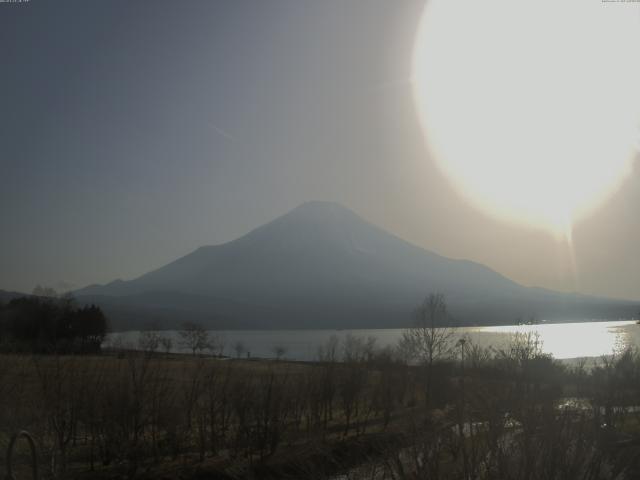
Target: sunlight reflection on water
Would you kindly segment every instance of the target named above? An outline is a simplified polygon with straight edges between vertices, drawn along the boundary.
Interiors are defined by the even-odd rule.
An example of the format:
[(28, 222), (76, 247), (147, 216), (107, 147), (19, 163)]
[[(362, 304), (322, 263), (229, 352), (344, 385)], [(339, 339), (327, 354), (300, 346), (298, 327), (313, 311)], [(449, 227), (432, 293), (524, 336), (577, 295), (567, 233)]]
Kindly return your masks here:
[(542, 350), (558, 359), (565, 359), (583, 357), (598, 357), (620, 352), (630, 345), (637, 345), (640, 339), (638, 330), (640, 326), (633, 321), (619, 321), (615, 322), (594, 322), (551, 324), (506, 326), (483, 327), (459, 329), (465, 330), (473, 340), (484, 346), (493, 346), (497, 348), (507, 345), (516, 333), (530, 333), (537, 334), (542, 346)]
[[(615, 322), (595, 322), (477, 327), (463, 327), (454, 329), (457, 336), (467, 336), (478, 345), (499, 349), (507, 347), (517, 333), (537, 333), (543, 352), (552, 354), (556, 359), (568, 359), (582, 357), (596, 358), (614, 353), (618, 353), (628, 346), (640, 346), (640, 325), (636, 325), (634, 321), (617, 321)], [(223, 341), (225, 346), (223, 354), (234, 357), (233, 346), (240, 341), (252, 357), (270, 358), (274, 356), (274, 346), (282, 346), (287, 351), (283, 357), (294, 360), (313, 360), (317, 358), (318, 347), (326, 343), (329, 338), (333, 336), (343, 339), (349, 334), (361, 337), (375, 336), (377, 347), (395, 346), (401, 337), (403, 329), (360, 329), (356, 330), (233, 330), (211, 332)], [(136, 348), (139, 332), (128, 332), (110, 334), (107, 343), (117, 339), (120, 344), (129, 348)], [(174, 352), (185, 352), (179, 345), (179, 334), (173, 330), (162, 333), (173, 338)]]

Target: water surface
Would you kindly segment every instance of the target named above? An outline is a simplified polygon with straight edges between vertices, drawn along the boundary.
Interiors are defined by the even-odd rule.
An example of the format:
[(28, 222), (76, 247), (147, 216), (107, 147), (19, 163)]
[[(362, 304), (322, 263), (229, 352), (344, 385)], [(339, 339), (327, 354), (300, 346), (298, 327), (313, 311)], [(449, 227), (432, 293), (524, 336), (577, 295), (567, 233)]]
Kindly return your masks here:
[[(498, 349), (507, 347), (517, 333), (532, 333), (538, 336), (542, 350), (558, 359), (595, 358), (620, 352), (628, 346), (640, 346), (640, 325), (636, 325), (635, 321), (617, 321), (613, 322), (587, 322), (479, 327), (462, 327), (453, 329), (455, 337), (466, 336), (479, 345)], [(284, 357), (293, 360), (313, 360), (317, 358), (318, 347), (325, 344), (333, 335), (342, 340), (349, 334), (360, 337), (374, 337), (378, 347), (395, 346), (402, 335), (403, 329), (357, 329), (353, 330), (235, 330), (211, 331), (210, 335), (220, 340), (224, 347), (224, 355), (235, 356), (234, 345), (241, 341), (247, 353), (252, 357), (270, 358), (275, 356), (275, 347), (283, 347), (285, 351)], [(107, 344), (115, 341), (124, 346), (136, 349), (139, 331), (110, 334), (107, 340)], [(166, 331), (161, 333), (173, 338), (173, 352), (184, 352), (180, 345), (180, 338), (177, 331)]]

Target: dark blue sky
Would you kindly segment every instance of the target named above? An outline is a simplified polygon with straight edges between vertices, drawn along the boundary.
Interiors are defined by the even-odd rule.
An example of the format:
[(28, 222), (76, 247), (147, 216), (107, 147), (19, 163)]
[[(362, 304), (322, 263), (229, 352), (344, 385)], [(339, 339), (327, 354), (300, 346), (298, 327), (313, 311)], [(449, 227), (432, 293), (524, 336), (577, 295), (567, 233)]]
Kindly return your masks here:
[(520, 282), (611, 295), (640, 298), (639, 263), (628, 260), (640, 236), (640, 225), (634, 214), (639, 197), (637, 173), (604, 210), (575, 229), (576, 253), (586, 275), (578, 285), (568, 273), (565, 255), (548, 235), (497, 223), (465, 205), (435, 169), (426, 151), (414, 108), (409, 80), (412, 43), (424, 2), (417, 0), (95, 1), (32, 1), (18, 4), (0, 3), (0, 211), (3, 226), (0, 238), (0, 289), (30, 290), (38, 283), (60, 288), (134, 277), (202, 246), (230, 240), (310, 199), (323, 199), (341, 202), (370, 220), (419, 245), (447, 255), (481, 261)]

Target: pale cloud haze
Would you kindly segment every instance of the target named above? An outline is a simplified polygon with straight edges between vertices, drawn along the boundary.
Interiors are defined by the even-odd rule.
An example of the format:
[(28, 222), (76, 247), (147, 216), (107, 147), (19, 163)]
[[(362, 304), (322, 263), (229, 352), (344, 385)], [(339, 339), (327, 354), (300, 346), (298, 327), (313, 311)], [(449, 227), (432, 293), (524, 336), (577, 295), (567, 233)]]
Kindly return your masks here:
[(313, 198), (341, 203), (370, 221), (415, 244), (447, 256), (478, 261), (522, 284), (640, 300), (640, 170), (637, 165), (620, 190), (604, 205), (573, 228), (573, 250), (544, 231), (513, 226), (487, 217), (460, 198), (429, 157), (415, 110), (410, 82), (412, 45), (424, 1), (334, 0), (95, 2), (73, 1), (53, 2), (33, 1), (21, 4), (0, 4), (0, 65), (0, 133), (0, 289), (30, 291), (36, 284), (77, 286), (133, 278), (202, 246), (229, 241)]

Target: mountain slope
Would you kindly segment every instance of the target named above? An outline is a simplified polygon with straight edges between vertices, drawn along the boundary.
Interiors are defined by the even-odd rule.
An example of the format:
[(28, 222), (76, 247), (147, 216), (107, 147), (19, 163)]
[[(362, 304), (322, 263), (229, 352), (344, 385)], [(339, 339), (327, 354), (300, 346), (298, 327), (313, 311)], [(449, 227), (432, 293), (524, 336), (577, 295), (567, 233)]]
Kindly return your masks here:
[(15, 298), (25, 297), (30, 295), (28, 294), (10, 291), (0, 290), (0, 303), (6, 303)]
[(327, 328), (405, 326), (411, 322), (411, 311), (424, 295), (433, 291), (444, 293), (455, 317), (462, 323), (510, 323), (520, 316), (571, 318), (621, 316), (632, 306), (623, 303), (523, 287), (486, 267), (470, 261), (449, 259), (415, 246), (365, 221), (351, 211), (335, 203), (309, 202), (236, 240), (222, 245), (203, 247), (163, 267), (130, 281), (116, 281), (103, 286), (91, 286), (76, 292), (81, 300), (97, 302), (120, 319), (125, 311), (138, 313), (128, 315), (124, 327), (128, 327), (133, 318), (152, 318), (166, 325), (184, 318), (196, 318), (214, 327), (295, 328)]

